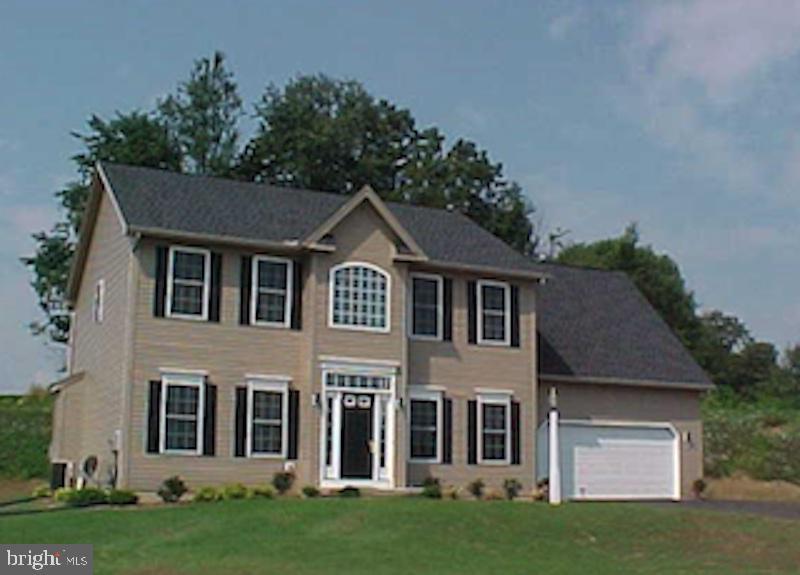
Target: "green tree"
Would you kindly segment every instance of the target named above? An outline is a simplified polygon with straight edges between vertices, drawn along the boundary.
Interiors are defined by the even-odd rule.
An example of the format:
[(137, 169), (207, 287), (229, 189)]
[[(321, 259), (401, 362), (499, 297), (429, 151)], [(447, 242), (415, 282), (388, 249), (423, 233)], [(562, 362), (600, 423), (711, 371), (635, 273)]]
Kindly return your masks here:
[(730, 363), (734, 354), (739, 352), (754, 341), (745, 325), (735, 316), (725, 314), (717, 309), (702, 314), (699, 318), (700, 322), (700, 333), (692, 351), (696, 360), (705, 369), (716, 384), (725, 384), (731, 370)]
[(45, 315), (45, 320), (30, 324), (34, 334), (46, 334), (52, 341), (63, 343), (67, 341), (69, 321), (64, 304), (64, 299), (70, 264), (90, 188), (92, 168), (99, 160), (176, 170), (180, 168), (181, 154), (163, 123), (149, 114), (135, 111), (129, 114), (119, 114), (107, 121), (93, 115), (88, 122), (89, 133), (73, 135), (84, 145), (84, 150), (73, 157), (79, 177), (56, 193), (63, 218), (48, 232), (42, 231), (33, 235), (36, 245), (35, 255), (21, 259), (33, 274), (32, 286), (37, 296), (39, 305)]
[(237, 143), (239, 137), (238, 122), (242, 114), (242, 104), (233, 75), (224, 65), (224, 55), (220, 52), (215, 52), (211, 59), (205, 58), (195, 61), (193, 69), (188, 80), (180, 83), (177, 89), (177, 94), (168, 96), (159, 103), (158, 110), (173, 137), (177, 139), (185, 163), (184, 170), (191, 173), (223, 175), (228, 174), (238, 153)]
[(504, 181), (501, 165), (491, 162), (486, 152), (467, 140), (458, 140), (447, 150), (443, 137), (436, 128), (418, 129), (410, 112), (384, 100), (377, 100), (358, 82), (337, 80), (321, 76), (300, 76), (281, 89), (269, 86), (257, 108), (258, 129), (246, 147), (237, 170), (241, 178), (346, 194), (368, 183), (386, 199), (438, 207), (453, 206), (524, 253), (533, 251), (535, 243), (530, 215), (533, 210), (517, 183)]
[(688, 348), (694, 352), (699, 341), (701, 326), (696, 314), (696, 304), (692, 292), (687, 289), (677, 264), (668, 255), (659, 255), (649, 246), (639, 245), (639, 234), (636, 225), (632, 223), (620, 237), (589, 243), (578, 243), (565, 248), (557, 257), (557, 261), (561, 263), (604, 269), (624, 271), (628, 274), (649, 302)]

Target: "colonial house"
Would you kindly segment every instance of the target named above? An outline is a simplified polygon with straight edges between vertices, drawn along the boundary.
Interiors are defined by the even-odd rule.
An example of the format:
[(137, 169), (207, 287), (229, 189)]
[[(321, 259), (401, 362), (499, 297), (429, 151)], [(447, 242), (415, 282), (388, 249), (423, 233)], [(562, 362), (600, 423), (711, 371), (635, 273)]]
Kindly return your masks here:
[(567, 498), (678, 498), (690, 496), (692, 482), (702, 475), (702, 436), (699, 401), (710, 381), (624, 274), (538, 263), (520, 254), (458, 212), (383, 202), (369, 187), (347, 196), (103, 163), (98, 164), (69, 282), (68, 298), (73, 312), (67, 377), (52, 386), (55, 404), (51, 457), (55, 483), (94, 482), (151, 492), (168, 476), (179, 475), (192, 487), (234, 482), (262, 485), (277, 471), (293, 471), (299, 485), (407, 490), (430, 476), (459, 487), (479, 477), (494, 487), (513, 477), (528, 489), (548, 473), (546, 422), (552, 394), (558, 401), (562, 491)]

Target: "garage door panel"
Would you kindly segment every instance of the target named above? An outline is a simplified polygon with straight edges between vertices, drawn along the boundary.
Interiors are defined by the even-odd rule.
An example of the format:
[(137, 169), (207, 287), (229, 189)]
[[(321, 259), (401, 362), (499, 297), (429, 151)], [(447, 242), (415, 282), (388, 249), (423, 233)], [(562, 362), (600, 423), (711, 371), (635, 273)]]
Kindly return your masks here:
[[(670, 429), (639, 426), (592, 425), (565, 423), (560, 428), (560, 453), (562, 473), (562, 490), (565, 497), (575, 499), (667, 499), (676, 497), (676, 465), (675, 435)], [(539, 459), (540, 469), (547, 469), (547, 425), (540, 428), (539, 448), (544, 457)]]

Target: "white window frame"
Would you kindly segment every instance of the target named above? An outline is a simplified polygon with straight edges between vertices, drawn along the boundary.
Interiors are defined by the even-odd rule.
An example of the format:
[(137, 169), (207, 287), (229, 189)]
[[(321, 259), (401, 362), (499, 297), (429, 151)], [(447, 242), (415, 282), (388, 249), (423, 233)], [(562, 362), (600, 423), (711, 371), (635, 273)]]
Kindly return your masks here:
[[(477, 449), (477, 463), (480, 465), (511, 465), (511, 429), (512, 425), (511, 418), (512, 416), (511, 411), (512, 395), (504, 392), (494, 392), (492, 393), (479, 393), (477, 396)], [(505, 458), (501, 460), (499, 459), (484, 459), (483, 454), (484, 427), (483, 422), (483, 405), (500, 405), (505, 407), (506, 418), (505, 441)]]
[[(329, 285), (328, 296), (328, 327), (334, 329), (340, 329), (358, 331), (364, 331), (376, 333), (389, 333), (391, 329), (391, 308), (392, 304), (391, 295), (391, 274), (378, 266), (367, 262), (357, 261), (350, 261), (341, 263), (330, 268), (328, 281)], [(383, 276), (386, 282), (385, 315), (385, 326), (381, 327), (364, 326), (360, 325), (340, 324), (334, 321), (335, 276), (338, 271), (348, 268), (355, 268), (357, 267), (364, 267), (375, 271)]]
[[(191, 373), (163, 373), (161, 380), (161, 400), (159, 424), (159, 450), (161, 454), (198, 456), (203, 454), (204, 432), (205, 394), (205, 376)], [(198, 407), (196, 415), (197, 428), (197, 439), (195, 449), (166, 449), (166, 430), (167, 416), (166, 412), (168, 391), (168, 386), (198, 387)], [(174, 418), (181, 418), (178, 416), (170, 416)]]
[[(409, 392), (408, 419), (408, 444), (409, 462), (417, 463), (440, 464), (442, 461), (443, 447), (443, 391), (427, 389), (415, 389), (411, 388)], [(436, 403), (436, 453), (434, 457), (430, 458), (426, 458), (412, 457), (411, 453), (412, 441), (412, 401), (432, 401)]]
[[(291, 259), (275, 256), (257, 255), (252, 258), (250, 306), (250, 321), (251, 325), (270, 327), (288, 328), (291, 324), (294, 284), (293, 286), (294, 263)], [(258, 296), (260, 292), (276, 294), (281, 294), (285, 296), (284, 317), (283, 321), (279, 322), (275, 322), (262, 320), (257, 320), (257, 310)], [(259, 262), (281, 263), (286, 265), (287, 280), (285, 292), (274, 288), (261, 288), (259, 285)]]
[[(418, 272), (412, 272), (409, 277), (409, 298), (408, 321), (409, 337), (419, 340), (428, 341), (442, 341), (443, 337), (444, 305), (443, 297), (444, 281), (442, 275)], [(435, 335), (420, 334), (414, 333), (414, 306), (415, 300), (414, 279), (422, 279), (436, 282), (437, 286), (437, 329)]]
[[(209, 301), (211, 274), (211, 253), (209, 249), (181, 246), (170, 246), (169, 250), (167, 286), (165, 315), (171, 318), (186, 319), (198, 321), (208, 321), (209, 313)], [(178, 313), (172, 311), (174, 285), (175, 280), (174, 275), (174, 261), (176, 252), (180, 252), (203, 255), (204, 257), (204, 274), (202, 304), (202, 313), (199, 315), (192, 314)]]
[[(246, 442), (246, 454), (247, 458), (266, 459), (286, 459), (288, 452), (289, 407), (288, 405), (289, 395), (288, 391), (289, 381), (283, 378), (257, 377), (251, 377), (247, 382), (247, 411)], [(281, 453), (254, 452), (252, 448), (252, 440), (254, 397), (256, 391), (279, 393), (282, 395), (281, 414)]]
[(105, 286), (105, 279), (100, 279), (96, 282), (93, 295), (92, 316), (94, 323), (102, 324), (104, 316)]
[[(511, 303), (510, 299), (511, 295), (510, 283), (492, 280), (479, 280), (476, 285), (477, 329), (477, 342), (479, 345), (496, 346), (510, 346), (511, 338)], [(504, 292), (504, 340), (485, 339), (483, 336), (483, 318), (484, 314), (483, 303), (483, 287), (491, 287), (502, 288)]]

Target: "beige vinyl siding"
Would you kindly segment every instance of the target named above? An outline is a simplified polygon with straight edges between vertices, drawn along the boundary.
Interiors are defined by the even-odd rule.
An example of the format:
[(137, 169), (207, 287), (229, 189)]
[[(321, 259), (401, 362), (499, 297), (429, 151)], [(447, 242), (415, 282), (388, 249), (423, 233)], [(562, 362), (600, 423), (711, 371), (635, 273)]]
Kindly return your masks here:
[[(115, 431), (123, 428), (122, 406), (126, 371), (126, 331), (128, 327), (129, 286), (128, 279), (130, 255), (130, 242), (126, 236), (109, 195), (103, 191), (101, 196), (96, 220), (89, 246), (81, 283), (75, 302), (72, 330), (73, 359), (71, 368), (73, 373), (85, 372), (83, 379), (67, 386), (59, 394), (56, 403), (58, 425), (53, 442), (59, 446), (53, 454), (56, 458), (73, 460), (77, 466), (86, 455), (97, 455), (100, 460), (98, 479), (107, 481), (113, 465), (111, 449)], [(103, 322), (95, 323), (93, 316), (93, 304), (95, 285), (101, 278), (105, 283)]]
[[(246, 374), (289, 376), (292, 380), (292, 387), (301, 391), (301, 426), (308, 422), (310, 401), (308, 364), (309, 330), (239, 325), (241, 256), (253, 253), (213, 246), (200, 246), (222, 254), (222, 286), (220, 323), (155, 317), (153, 313), (155, 246), (167, 243), (146, 239), (141, 242), (136, 252), (136, 264), (139, 278), (137, 291), (136, 326), (130, 422), (130, 474), (128, 485), (134, 489), (154, 490), (165, 477), (179, 473), (192, 487), (235, 481), (253, 484), (270, 482), (273, 473), (283, 469), (284, 460), (237, 458), (233, 456), (235, 412), (235, 387), (246, 385)], [(208, 371), (208, 381), (217, 386), (216, 443), (214, 457), (146, 454), (148, 393), (149, 381), (161, 379), (161, 369), (191, 369)], [(307, 447), (301, 443), (300, 458), (308, 458)], [(308, 312), (304, 309), (303, 320), (306, 325)]]
[[(558, 389), (558, 405), (562, 419), (584, 419), (671, 423), (681, 435), (680, 447), (681, 485), (682, 498), (691, 497), (692, 483), (703, 475), (702, 461), (703, 457), (702, 425), (700, 410), (700, 392), (692, 390), (666, 389), (612, 385), (565, 383), (552, 384), (543, 378), (540, 385), (539, 401), (542, 408), (539, 414), (539, 425), (546, 419), (549, 389), (554, 386)], [(686, 442), (686, 433), (691, 433), (691, 442)]]
[[(427, 385), (445, 388), (444, 396), (453, 400), (452, 464), (408, 463), (409, 482), (418, 484), (428, 476), (438, 477), (444, 484), (463, 486), (480, 476), (489, 486), (499, 488), (505, 478), (518, 478), (527, 490), (532, 487), (535, 459), (533, 438), (536, 407), (535, 384), (535, 290), (532, 283), (511, 281), (519, 287), (520, 319), (520, 348), (468, 344), (467, 281), (482, 279), (503, 279), (451, 274), (442, 274), (452, 279), (452, 341), (439, 342), (409, 339), (409, 385)], [(520, 402), (521, 465), (467, 465), (467, 402), (477, 398), (476, 388), (507, 390), (513, 391), (512, 400)]]

